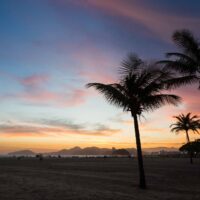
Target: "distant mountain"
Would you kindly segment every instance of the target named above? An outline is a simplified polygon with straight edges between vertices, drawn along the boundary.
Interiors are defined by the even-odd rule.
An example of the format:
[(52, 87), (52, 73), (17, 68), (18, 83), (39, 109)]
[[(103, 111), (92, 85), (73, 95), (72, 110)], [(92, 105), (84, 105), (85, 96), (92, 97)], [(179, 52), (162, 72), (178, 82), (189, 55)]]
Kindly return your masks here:
[[(63, 149), (55, 152), (43, 153), (42, 154), (47, 156), (51, 155), (54, 156), (58, 156), (58, 155), (62, 156), (81, 155), (112, 155), (114, 150), (115, 151), (118, 149), (112, 148), (113, 149), (107, 148), (90, 147), (82, 148), (81, 148), (77, 146), (70, 149)], [(154, 148), (144, 148), (143, 150), (143, 154), (148, 154), (152, 152), (169, 151), (167, 152), (173, 151), (177, 151), (179, 150), (173, 147), (170, 148), (166, 147), (156, 147)], [(21, 150), (23, 151), (18, 151), (9, 153), (8, 155), (11, 156), (34, 156), (38, 153), (36, 153), (30, 150)], [(135, 156), (136, 154), (137, 156), (137, 150), (134, 148), (125, 148), (129, 153)]]
[(82, 149), (82, 148), (79, 147), (75, 147), (70, 149), (65, 149), (55, 152), (46, 153), (45, 155), (62, 155), (60, 156), (69, 155), (111, 155), (112, 153), (112, 149), (105, 148), (91, 147), (87, 147)]
[(82, 150), (80, 147), (73, 147), (75, 148), (67, 149), (63, 149), (59, 151), (55, 152), (45, 153), (45, 155), (80, 155), (80, 154)]
[(112, 153), (112, 149), (105, 148), (91, 147), (87, 147), (83, 149), (82, 150), (83, 155), (111, 155)]
[[(62, 155), (60, 156), (71, 155), (112, 155), (113, 151), (113, 149), (107, 148), (90, 147), (83, 148), (77, 147), (76, 147), (69, 149), (64, 149), (59, 151), (47, 153), (43, 154), (46, 155), (50, 155), (55, 156)], [(135, 156), (136, 150), (133, 148), (128, 148), (130, 149), (126, 149), (130, 154), (134, 154)], [(114, 150), (116, 150), (115, 147)]]
[(23, 150), (21, 151), (17, 151), (8, 153), (9, 156), (34, 156), (37, 154), (30, 150)]

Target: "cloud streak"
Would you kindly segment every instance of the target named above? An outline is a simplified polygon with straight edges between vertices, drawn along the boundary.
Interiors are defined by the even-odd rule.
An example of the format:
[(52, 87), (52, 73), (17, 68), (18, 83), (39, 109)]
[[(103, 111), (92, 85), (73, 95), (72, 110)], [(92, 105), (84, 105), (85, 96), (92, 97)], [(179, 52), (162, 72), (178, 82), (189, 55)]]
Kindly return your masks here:
[(21, 86), (23, 90), (16, 92), (17, 91), (9, 92), (0, 95), (0, 100), (4, 101), (6, 100), (10, 100), (14, 101), (18, 100), (24, 103), (25, 104), (50, 106), (65, 107), (69, 107), (78, 106), (84, 103), (85, 103), (87, 97), (91, 95), (91, 93), (85, 88), (80, 88), (69, 85), (66, 86), (62, 85), (62, 91), (55, 90), (51, 90), (50, 87), (47, 87), (51, 82), (50, 76), (46, 74), (42, 74), (38, 75), (32, 75), (25, 77), (20, 78), (12, 75), (9, 75), (9, 77), (14, 77), (14, 80)]
[(72, 135), (78, 135), (97, 136), (107, 136), (115, 134), (120, 132), (120, 130), (118, 129), (114, 129), (104, 125), (100, 124), (94, 124), (90, 125), (86, 123), (82, 124), (78, 124), (71, 121), (72, 120), (50, 119), (44, 119), (39, 121), (41, 122), (39, 123), (36, 122), (39, 120), (35, 121), (33, 120), (34, 123), (17, 123), (9, 122), (0, 124), (0, 132), (1, 136), (12, 137), (50, 137)]
[(152, 9), (153, 8), (147, 5), (149, 4), (144, 2), (133, 0), (134, 1), (108, 0), (100, 0), (102, 1), (94, 0), (85, 0), (87, 1), (83, 1), (75, 2), (76, 5), (83, 6), (87, 4), (90, 8), (95, 9), (101, 10), (105, 12), (109, 15), (113, 15), (126, 18), (133, 21), (142, 25), (151, 32), (158, 35), (162, 38), (166, 39), (172, 31), (185, 27), (186, 28), (191, 28), (197, 30), (198, 25), (200, 21), (199, 22), (199, 18), (183, 16), (168, 12), (164, 10)]

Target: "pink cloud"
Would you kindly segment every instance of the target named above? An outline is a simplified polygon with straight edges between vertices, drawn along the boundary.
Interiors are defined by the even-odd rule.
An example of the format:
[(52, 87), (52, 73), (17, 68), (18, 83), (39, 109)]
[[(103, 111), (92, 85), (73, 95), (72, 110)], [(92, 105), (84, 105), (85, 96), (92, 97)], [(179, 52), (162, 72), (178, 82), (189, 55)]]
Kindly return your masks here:
[[(127, 2), (129, 1), (115, 0), (85, 0), (87, 1), (83, 1), (75, 2), (76, 5), (84, 6), (88, 6), (93, 9), (103, 10), (105, 12), (110, 15), (114, 15), (126, 18), (143, 25), (145, 27), (150, 31), (164, 39), (167, 37), (171, 36), (172, 31), (177, 30), (175, 29), (190, 28), (197, 30), (197, 28), (199, 24), (199, 19), (197, 18), (176, 15), (172, 13), (167, 13), (162, 11), (164, 10), (153, 9), (149, 7), (140, 1), (134, 0)], [(59, 2), (64, 3), (62, 0)]]
[(46, 74), (42, 74), (40, 75), (33, 75), (23, 78), (19, 79), (19, 83), (23, 85), (25, 89), (25, 90), (15, 95), (11, 95), (10, 98), (16, 98), (25, 102), (26, 103), (34, 104), (51, 105), (62, 106), (60, 107), (76, 106), (84, 103), (87, 96), (91, 95), (90, 94), (88, 90), (80, 89), (75, 87), (75, 88), (70, 85), (67, 85), (67, 87), (62, 88), (62, 91), (51, 91), (51, 90), (44, 87), (47, 82), (50, 81), (50, 76)]
[(33, 93), (25, 92), (21, 94), (16, 95), (16, 99), (17, 98), (25, 102), (25, 103), (34, 104), (48, 105), (52, 105), (60, 107), (64, 107), (77, 106), (82, 104), (85, 103), (87, 96), (91, 95), (90, 94), (88, 91), (80, 89), (71, 89), (73, 90), (68, 90), (68, 92), (54, 92), (46, 90), (41, 90)]
[(43, 74), (41, 75), (33, 75), (23, 78), (22, 78), (19, 80), (21, 83), (22, 84), (25, 86), (29, 86), (33, 87), (40, 86), (42, 84), (46, 83), (49, 79), (50, 78), (49, 75)]
[(88, 82), (105, 82), (103, 83), (115, 82), (115, 78), (114, 77), (116, 76), (117, 68), (116, 66), (118, 66), (120, 61), (120, 58), (116, 58), (116, 55), (111, 55), (111, 53), (106, 53), (101, 49), (94, 44), (89, 41), (87, 41), (87, 42), (83, 44), (84, 48), (78, 48), (70, 53), (71, 58), (76, 61), (78, 65), (77, 74), (79, 76)]
[(30, 103), (47, 103), (48, 101), (52, 101), (57, 100), (59, 96), (57, 96), (59, 95), (53, 92), (42, 90), (44, 91), (39, 91), (32, 93), (25, 92), (16, 96), (17, 97), (25, 100)]
[(51, 90), (48, 86), (48, 89), (46, 88), (47, 84), (50, 80), (50, 76), (45, 74), (40, 74), (42, 75), (33, 75), (22, 78), (16, 77), (13, 78), (25, 89), (23, 91), (8, 93), (0, 95), (0, 99), (3, 101), (8, 100), (17, 100), (21, 101), (26, 104), (45, 105), (53, 105), (59, 107), (64, 107), (75, 106), (83, 104), (86, 100), (87, 97), (91, 95), (90, 91), (83, 87), (83, 90), (82, 88), (74, 87), (70, 85), (68, 85), (64, 87), (61, 85), (62, 90)]
[(102, 74), (93, 72), (87, 72), (81, 71), (79, 74), (80, 76), (90, 82), (98, 82), (107, 83), (111, 83), (116, 82), (116, 78), (115, 80), (114, 77), (110, 75), (105, 73), (100, 73)]
[(183, 103), (185, 107), (184, 108), (185, 113), (189, 112), (193, 112), (192, 113), (200, 115), (200, 107), (199, 103), (200, 95), (200, 90), (196, 89), (199, 87), (196, 85), (193, 85), (189, 86), (182, 88), (178, 90), (177, 89), (177, 94), (183, 98)]
[(91, 68), (94, 67), (98, 68), (99, 70), (103, 68), (104, 69), (110, 65), (111, 64), (113, 64), (113, 59), (109, 58), (109, 57), (108, 53), (107, 56), (102, 50), (95, 46), (95, 44), (90, 44), (92, 43), (88, 41), (87, 44), (85, 44), (83, 49), (75, 50), (75, 52), (70, 55), (75, 59), (73, 60), (77, 60), (84, 65)]
[(69, 92), (69, 93), (64, 95), (63, 99), (61, 99), (61, 107), (62, 105), (65, 106), (75, 106), (80, 105), (84, 103), (85, 103), (87, 97), (90, 96), (91, 93), (89, 91), (80, 89), (75, 89)]

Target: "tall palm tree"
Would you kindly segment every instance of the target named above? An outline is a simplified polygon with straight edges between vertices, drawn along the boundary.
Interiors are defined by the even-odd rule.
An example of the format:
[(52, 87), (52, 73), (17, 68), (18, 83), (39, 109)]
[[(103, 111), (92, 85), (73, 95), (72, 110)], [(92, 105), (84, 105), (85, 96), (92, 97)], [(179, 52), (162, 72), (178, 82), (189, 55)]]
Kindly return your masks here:
[[(185, 131), (186, 135), (186, 139), (187, 143), (190, 143), (189, 132), (190, 130), (194, 132), (192, 133), (198, 133), (199, 135), (200, 124), (200, 120), (198, 116), (196, 115), (191, 116), (191, 113), (189, 113), (185, 115), (183, 114), (176, 116), (173, 117), (177, 119), (176, 123), (173, 124), (169, 127), (171, 127), (171, 131), (177, 133)], [(190, 161), (191, 165), (193, 162), (193, 158), (192, 160), (193, 155), (194, 154), (190, 153)]]
[(198, 82), (199, 84), (199, 88), (200, 90), (200, 43), (199, 39), (195, 38), (192, 33), (188, 30), (178, 30), (173, 33), (172, 38), (172, 39), (175, 44), (180, 50), (180, 52), (174, 52), (166, 53), (166, 57), (170, 59), (166, 60), (162, 60), (157, 63), (163, 64), (168, 68), (172, 69), (178, 72), (189, 79), (190, 75), (193, 80), (195, 76), (196, 78), (196, 82)]
[(161, 92), (178, 84), (168, 80), (172, 78), (171, 73), (165, 70), (161, 70), (153, 67), (142, 61), (138, 56), (134, 54), (130, 54), (128, 58), (122, 62), (122, 64), (119, 70), (120, 76), (119, 82), (111, 84), (95, 83), (88, 83), (86, 87), (93, 87), (105, 96), (106, 100), (110, 103), (116, 106), (122, 108), (126, 112), (130, 112), (134, 122), (135, 133), (137, 150), (137, 154), (139, 170), (140, 182), (140, 187), (144, 189), (146, 186), (145, 176), (143, 164), (142, 150), (141, 147), (139, 126), (138, 121), (138, 117), (144, 112), (152, 111), (166, 104), (170, 104), (177, 105), (180, 101), (180, 97), (172, 94), (163, 93)]
[(178, 115), (179, 116), (175, 116), (173, 117), (177, 119), (176, 123), (171, 124), (171, 131), (176, 133), (183, 132), (183, 130), (186, 134), (186, 141), (187, 143), (190, 142), (189, 133), (190, 130), (194, 132), (194, 133), (198, 133), (199, 135), (200, 123), (200, 118), (196, 115), (191, 116), (191, 113), (187, 113), (186, 115), (182, 114)]

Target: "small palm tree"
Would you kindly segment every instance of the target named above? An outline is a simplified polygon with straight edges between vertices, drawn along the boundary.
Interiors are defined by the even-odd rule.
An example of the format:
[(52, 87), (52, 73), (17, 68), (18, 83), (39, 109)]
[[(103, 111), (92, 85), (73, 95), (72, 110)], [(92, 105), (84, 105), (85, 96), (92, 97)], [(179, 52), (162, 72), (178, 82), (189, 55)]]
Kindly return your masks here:
[(97, 90), (104, 95), (108, 102), (116, 106), (122, 108), (126, 112), (130, 112), (134, 122), (135, 133), (137, 149), (137, 154), (139, 170), (140, 180), (140, 187), (144, 189), (146, 186), (146, 184), (143, 163), (142, 151), (141, 147), (139, 127), (138, 118), (143, 112), (148, 111), (152, 111), (166, 104), (170, 104), (177, 105), (180, 101), (180, 97), (175, 95), (171, 94), (162, 93), (162, 91), (174, 86), (178, 82), (168, 81), (172, 79), (171, 73), (164, 70), (161, 71), (160, 69), (154, 68), (141, 60), (138, 56), (134, 54), (130, 54), (128, 58), (123, 62), (120, 68), (119, 72), (121, 76), (119, 82), (111, 84), (95, 83), (91, 83), (87, 84), (87, 87), (93, 87)]
[[(189, 113), (185, 115), (183, 114), (182, 114), (173, 117), (177, 119), (176, 123), (173, 124), (169, 127), (171, 127), (171, 131), (177, 133), (184, 131), (185, 131), (186, 135), (186, 142), (189, 143), (190, 143), (189, 132), (190, 130), (194, 132), (199, 134), (200, 124), (200, 120), (198, 116), (197, 115), (191, 116), (191, 113)], [(192, 160), (193, 155), (194, 154), (190, 153), (190, 161), (191, 165), (193, 162), (193, 158)]]
[(191, 78), (191, 83), (195, 82), (194, 81), (199, 83), (199, 90), (200, 88), (200, 44), (199, 39), (195, 38), (192, 33), (188, 30), (178, 30), (180, 31), (175, 31), (172, 36), (173, 41), (180, 50), (180, 52), (174, 52), (166, 53), (166, 57), (170, 59), (168, 60), (163, 60), (158, 62), (158, 63), (163, 64), (168, 68), (176, 71), (183, 75), (186, 79)]
[(177, 119), (176, 123), (173, 124), (169, 127), (171, 127), (171, 131), (176, 133), (183, 132), (183, 130), (186, 134), (186, 141), (187, 143), (190, 142), (189, 133), (190, 130), (194, 132), (194, 133), (198, 133), (199, 135), (200, 124), (200, 120), (198, 116), (196, 115), (191, 116), (191, 113), (189, 113), (185, 115), (183, 114), (177, 115), (179, 116), (175, 116), (173, 117)]

